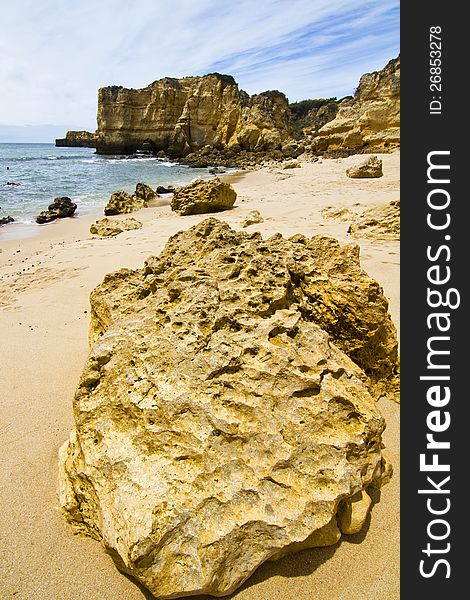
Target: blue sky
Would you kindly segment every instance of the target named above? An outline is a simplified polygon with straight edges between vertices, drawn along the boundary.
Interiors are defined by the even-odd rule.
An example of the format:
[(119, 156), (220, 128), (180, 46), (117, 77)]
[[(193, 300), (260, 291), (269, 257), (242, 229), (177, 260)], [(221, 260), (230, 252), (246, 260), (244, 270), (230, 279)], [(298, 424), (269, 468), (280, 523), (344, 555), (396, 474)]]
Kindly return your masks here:
[(68, 129), (96, 129), (97, 88), (107, 85), (121, 85), (138, 88), (164, 76), (180, 77), (217, 71), (233, 75), (241, 88), (251, 94), (270, 89), (280, 89), (292, 100), (352, 94), (362, 73), (379, 69), (399, 53), (399, 0), (236, 0), (78, 0), (16, 0), (1, 6), (0, 40), (0, 141), (50, 141)]

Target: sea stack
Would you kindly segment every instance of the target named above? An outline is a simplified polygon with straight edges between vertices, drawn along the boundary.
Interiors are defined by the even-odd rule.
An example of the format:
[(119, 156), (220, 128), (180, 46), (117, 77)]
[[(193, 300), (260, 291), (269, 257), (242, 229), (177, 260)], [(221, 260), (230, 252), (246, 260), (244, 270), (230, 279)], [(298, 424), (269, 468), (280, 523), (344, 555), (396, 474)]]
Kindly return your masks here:
[(56, 147), (83, 147), (96, 148), (96, 134), (85, 131), (67, 131), (65, 138), (56, 138), (55, 143)]

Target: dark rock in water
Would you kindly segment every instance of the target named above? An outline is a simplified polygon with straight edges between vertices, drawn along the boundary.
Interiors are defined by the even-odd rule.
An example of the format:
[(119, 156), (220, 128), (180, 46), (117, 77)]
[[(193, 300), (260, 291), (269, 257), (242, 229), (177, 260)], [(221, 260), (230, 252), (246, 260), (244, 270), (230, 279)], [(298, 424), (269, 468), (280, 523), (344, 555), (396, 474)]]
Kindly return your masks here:
[(72, 217), (74, 215), (77, 205), (71, 201), (70, 197), (57, 197), (49, 206), (47, 211), (43, 211), (36, 217), (36, 222), (40, 224), (50, 222), (58, 218)]
[(6, 182), (6, 184), (4, 185), (14, 187), (19, 187), (21, 184), (14, 182)]
[(209, 173), (214, 175), (224, 173), (226, 172), (226, 169), (218, 167), (214, 167), (209, 169)]
[(162, 194), (173, 193), (175, 190), (174, 186), (171, 185), (166, 187), (162, 186), (157, 186), (156, 191), (157, 194)]
[(14, 218), (12, 218), (9, 214), (8, 216), (0, 218), (0, 226), (13, 222), (14, 222)]

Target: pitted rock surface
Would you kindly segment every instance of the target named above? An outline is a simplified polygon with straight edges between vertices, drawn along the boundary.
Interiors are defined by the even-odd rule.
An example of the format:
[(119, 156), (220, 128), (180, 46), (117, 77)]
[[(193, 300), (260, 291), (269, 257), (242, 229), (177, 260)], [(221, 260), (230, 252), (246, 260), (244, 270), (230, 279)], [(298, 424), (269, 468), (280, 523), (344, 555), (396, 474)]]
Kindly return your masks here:
[(113, 237), (125, 231), (133, 230), (142, 228), (142, 223), (131, 217), (122, 220), (110, 219), (106, 217), (105, 218), (98, 220), (90, 226), (90, 232), (101, 237)]
[[(380, 287), (360, 269), (356, 245), (342, 247), (331, 238), (295, 236), (288, 241), (277, 235), (263, 242), (261, 235), (235, 231), (213, 218), (172, 237), (159, 257), (149, 258), (141, 271), (122, 270), (108, 275), (92, 294), (91, 352), (74, 399), (75, 430), (61, 450), (60, 501), (65, 516), (76, 529), (102, 541), (120, 569), (136, 578), (159, 599), (202, 593), (221, 595), (232, 593), (262, 562), (305, 547), (335, 543), (341, 537), (336, 517), (339, 506), (371, 485), (380, 485), (384, 464), (381, 447), (384, 422), (366, 385), (369, 380), (357, 362), (373, 377), (388, 376), (396, 359), (396, 340)], [(350, 349), (356, 363), (343, 351)]]
[(368, 238), (374, 240), (394, 240), (398, 241), (400, 238), (400, 201), (396, 200), (386, 204), (380, 205), (366, 210), (352, 220), (348, 232), (352, 237), (359, 238)]
[(222, 181), (218, 178), (206, 181), (202, 180), (197, 180), (188, 185), (182, 186), (176, 189), (171, 200), (171, 207), (173, 211), (181, 215), (186, 215), (201, 214), (219, 212), (230, 209), (235, 202), (237, 195), (235, 191), (231, 185)]

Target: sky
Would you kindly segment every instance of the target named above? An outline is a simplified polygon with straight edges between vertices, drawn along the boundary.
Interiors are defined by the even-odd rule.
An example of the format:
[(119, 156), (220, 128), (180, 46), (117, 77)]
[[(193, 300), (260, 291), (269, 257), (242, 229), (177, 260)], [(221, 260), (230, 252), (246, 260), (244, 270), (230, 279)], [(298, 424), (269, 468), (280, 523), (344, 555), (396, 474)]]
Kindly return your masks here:
[(381, 69), (390, 59), (399, 55), (399, 0), (76, 0), (16, 0), (1, 5), (0, 31), (0, 141), (51, 141), (71, 129), (96, 130), (97, 89), (108, 85), (141, 88), (162, 77), (179, 77), (217, 72), (233, 75), (241, 88), (251, 94), (274, 88), (284, 92), (291, 102), (309, 98), (352, 95), (362, 73)]

